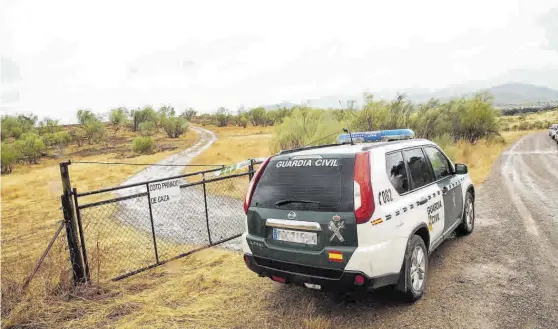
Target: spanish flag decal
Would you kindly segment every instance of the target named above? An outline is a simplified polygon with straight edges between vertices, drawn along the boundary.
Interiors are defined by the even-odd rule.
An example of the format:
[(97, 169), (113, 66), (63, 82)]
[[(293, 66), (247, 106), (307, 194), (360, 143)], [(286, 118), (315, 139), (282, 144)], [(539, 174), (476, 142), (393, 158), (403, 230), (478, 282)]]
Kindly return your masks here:
[(329, 251), (329, 261), (336, 262), (343, 262), (343, 253), (339, 251)]
[(376, 225), (382, 223), (383, 221), (383, 219), (381, 218), (379, 218), (377, 219), (373, 221), (372, 220), (372, 225)]

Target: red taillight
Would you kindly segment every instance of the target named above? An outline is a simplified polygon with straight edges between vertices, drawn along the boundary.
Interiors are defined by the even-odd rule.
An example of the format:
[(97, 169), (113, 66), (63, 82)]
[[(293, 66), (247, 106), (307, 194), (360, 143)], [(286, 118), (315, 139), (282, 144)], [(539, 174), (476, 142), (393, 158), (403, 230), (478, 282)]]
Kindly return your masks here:
[(256, 172), (254, 176), (249, 184), (248, 190), (244, 201), (244, 210), (246, 214), (250, 205), (252, 196), (254, 191), (254, 189), (263, 171), (267, 165), (271, 158), (272, 157), (268, 157), (261, 165)]
[(365, 223), (369, 221), (375, 210), (371, 180), (370, 169), (370, 159), (369, 152), (363, 152), (361, 153), (357, 153), (355, 157), (354, 172), (354, 211), (357, 224)]

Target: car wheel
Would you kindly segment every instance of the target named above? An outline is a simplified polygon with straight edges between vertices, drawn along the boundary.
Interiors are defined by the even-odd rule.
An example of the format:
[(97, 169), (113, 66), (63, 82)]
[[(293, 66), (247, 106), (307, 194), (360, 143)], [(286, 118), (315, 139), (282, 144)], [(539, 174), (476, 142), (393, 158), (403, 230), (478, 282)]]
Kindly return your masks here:
[(420, 299), (423, 295), (425, 290), (428, 270), (428, 254), (426, 246), (422, 238), (417, 235), (413, 235), (407, 246), (403, 267), (397, 287), (405, 301), (410, 302), (414, 302)]
[(457, 229), (457, 233), (461, 235), (469, 235), (473, 231), (475, 223), (475, 214), (474, 199), (471, 192), (469, 190), (466, 194), (465, 203), (462, 222)]

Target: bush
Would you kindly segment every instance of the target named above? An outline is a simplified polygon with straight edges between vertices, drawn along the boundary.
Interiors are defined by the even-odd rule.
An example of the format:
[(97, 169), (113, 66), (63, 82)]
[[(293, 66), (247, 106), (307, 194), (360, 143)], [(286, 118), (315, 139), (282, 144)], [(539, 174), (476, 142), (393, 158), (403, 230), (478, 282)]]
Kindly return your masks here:
[(147, 122), (142, 122), (139, 126), (139, 131), (142, 136), (151, 136), (155, 133), (156, 129), (155, 123), (151, 121), (145, 121)]
[(135, 138), (134, 138), (132, 142), (132, 150), (136, 153), (144, 154), (148, 154), (153, 153), (155, 146), (154, 142), (152, 138), (147, 136), (139, 136)]
[(1, 173), (4, 174), (9, 173), (11, 172), (13, 168), (13, 164), (19, 159), (19, 156), (16, 150), (13, 146), (13, 145), (5, 143), (1, 143)]
[(85, 132), (86, 138), (89, 144), (101, 142), (107, 138), (107, 133), (104, 124), (96, 119), (91, 119), (85, 123), (83, 128)]
[(80, 125), (85, 125), (87, 122), (92, 121), (96, 121), (98, 120), (96, 116), (94, 115), (92, 111), (83, 109), (79, 109), (81, 110), (78, 110), (77, 115), (78, 121)]
[(22, 134), (21, 138), (14, 143), (14, 147), (16, 151), (20, 156), (20, 159), (28, 163), (38, 163), (45, 149), (45, 146), (42, 140), (38, 135), (32, 133)]
[(158, 119), (158, 115), (154, 109), (148, 106), (146, 107), (145, 107), (141, 110), (134, 110), (131, 112), (132, 118), (132, 127), (133, 131), (138, 131), (140, 128), (140, 124), (144, 122), (151, 122), (155, 125)]
[(273, 153), (281, 150), (306, 146), (310, 144), (316, 145), (334, 142), (337, 136), (341, 131), (342, 127), (340, 123), (334, 120), (332, 112), (320, 110), (304, 108), (300, 108), (293, 111), (291, 116), (284, 118), (283, 122), (275, 128), (274, 137), (270, 148)]
[(33, 115), (22, 115), (14, 116), (6, 115), (1, 117), (1, 139), (4, 140), (8, 138), (12, 138), (18, 139), (22, 134), (33, 131), (37, 121), (37, 117)]
[(109, 121), (114, 127), (115, 132), (116, 132), (123, 126), (127, 123), (128, 119), (128, 110), (125, 108), (122, 107), (111, 110), (109, 117)]
[(185, 118), (177, 117), (172, 117), (168, 118), (162, 118), (162, 125), (164, 130), (170, 138), (178, 138), (188, 130), (188, 123)]
[(222, 107), (217, 110), (215, 117), (216, 123), (218, 127), (223, 127), (227, 126), (232, 117), (228, 110)]

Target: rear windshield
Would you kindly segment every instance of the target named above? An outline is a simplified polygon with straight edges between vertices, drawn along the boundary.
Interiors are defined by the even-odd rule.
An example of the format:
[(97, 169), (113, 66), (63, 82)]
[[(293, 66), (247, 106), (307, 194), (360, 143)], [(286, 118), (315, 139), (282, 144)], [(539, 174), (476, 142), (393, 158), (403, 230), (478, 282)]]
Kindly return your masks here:
[[(348, 212), (353, 211), (353, 188), (354, 158), (331, 157), (333, 158), (282, 160), (271, 160), (264, 171), (257, 185), (250, 206), (265, 208), (334, 212)], [(295, 202), (287, 202), (291, 199)]]

